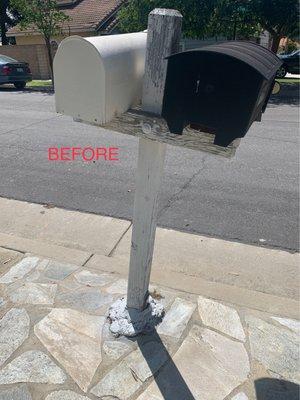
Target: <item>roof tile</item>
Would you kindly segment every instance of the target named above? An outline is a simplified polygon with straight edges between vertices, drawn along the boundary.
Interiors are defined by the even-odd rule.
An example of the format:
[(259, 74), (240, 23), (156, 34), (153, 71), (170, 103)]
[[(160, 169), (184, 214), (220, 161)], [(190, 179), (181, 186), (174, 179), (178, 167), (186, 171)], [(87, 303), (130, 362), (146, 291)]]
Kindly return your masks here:
[[(70, 20), (64, 22), (63, 29), (71, 32), (75, 30), (96, 30), (96, 28), (114, 13), (124, 2), (124, 0), (81, 0), (77, 1), (67, 0), (59, 0), (60, 9), (68, 16), (70, 17)], [(8, 34), (10, 35), (23, 32), (18, 25), (8, 30)], [(32, 33), (33, 29), (26, 29), (26, 33)]]

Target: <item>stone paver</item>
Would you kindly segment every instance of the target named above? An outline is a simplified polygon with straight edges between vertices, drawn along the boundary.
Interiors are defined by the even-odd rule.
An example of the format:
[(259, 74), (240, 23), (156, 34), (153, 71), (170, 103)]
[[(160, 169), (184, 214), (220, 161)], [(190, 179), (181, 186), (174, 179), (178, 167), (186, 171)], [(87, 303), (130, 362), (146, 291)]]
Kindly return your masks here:
[(110, 340), (112, 341), (105, 341), (103, 344), (103, 350), (105, 354), (109, 357), (114, 360), (117, 360), (131, 350), (132, 350), (132, 346), (128, 344), (121, 341), (114, 341)]
[(28, 314), (25, 309), (13, 308), (7, 312), (0, 321), (0, 366), (12, 355), (15, 350), (19, 348), (22, 344), (28, 337), (29, 333), (30, 319)]
[(243, 392), (241, 392), (239, 393), (233, 397), (232, 398), (231, 400), (248, 400), (248, 399), (247, 395)]
[(84, 396), (83, 396), (75, 392), (68, 390), (61, 390), (53, 392), (46, 397), (45, 400), (88, 400), (91, 398)]
[(27, 282), (20, 287), (9, 294), (9, 298), (13, 303), (22, 304), (50, 305), (53, 304), (57, 289), (57, 284), (46, 284)]
[(89, 287), (65, 293), (61, 293), (61, 294), (57, 296), (57, 301), (65, 304), (65, 305), (82, 311), (93, 312), (97, 310), (102, 306), (112, 304), (114, 297), (110, 294), (104, 293), (98, 288), (87, 288)]
[(3, 307), (6, 303), (7, 302), (3, 299), (5, 298), (0, 297), (0, 308)]
[(158, 334), (161, 334), (174, 337), (176, 338), (180, 338), (190, 319), (196, 307), (197, 306), (193, 303), (184, 299), (176, 298), (171, 307), (164, 318), (162, 323), (159, 326), (157, 330)]
[(112, 294), (118, 294), (123, 295), (127, 293), (127, 280), (125, 279), (119, 279), (111, 285), (106, 288), (106, 292)]
[(142, 382), (135, 377), (133, 373), (125, 362), (121, 362), (120, 364), (115, 367), (107, 374), (103, 378), (91, 391), (92, 394), (101, 398), (105, 398), (106, 395), (108, 400), (109, 399), (127, 400), (132, 395), (142, 386)]
[(251, 352), (252, 356), (261, 363), (269, 370), (281, 376), (287, 380), (300, 384), (299, 361), (299, 339), (297, 335), (285, 328), (272, 325), (258, 318), (251, 316), (247, 316), (246, 319), (248, 326)]
[(87, 315), (74, 310), (64, 309), (56, 309), (52, 311), (33, 328), (36, 335), (54, 358), (56, 358), (83, 391), (87, 391), (96, 370), (102, 360), (101, 347), (101, 341), (102, 329), (106, 319), (103, 317)]
[(245, 334), (241, 323), (240, 318), (236, 310), (231, 307), (226, 306), (218, 302), (199, 296), (198, 299), (198, 308), (201, 319), (204, 325), (215, 329), (219, 331), (235, 338), (242, 341), (245, 341)]
[(25, 278), (26, 281), (31, 282), (35, 282), (39, 280), (42, 276), (42, 274), (45, 269), (49, 263), (51, 261), (48, 259), (42, 259), (38, 264), (35, 269), (30, 272)]
[(0, 284), (6, 284), (14, 282), (22, 278), (36, 267), (39, 261), (40, 260), (36, 257), (26, 257), (18, 263), (12, 267), (10, 269), (7, 273), (0, 277)]
[(236, 387), (245, 382), (250, 371), (250, 367), (247, 353), (242, 343), (239, 343), (210, 330), (194, 326), (189, 334), (173, 358), (175, 365), (171, 362), (164, 368), (160, 374), (160, 379), (153, 382), (137, 400), (163, 400), (166, 398), (177, 400), (183, 399), (190, 400), (194, 399), (209, 400), (222, 400), (233, 391)]
[(82, 270), (74, 275), (76, 280), (80, 283), (85, 285), (94, 286), (103, 286), (109, 283), (114, 279), (113, 275), (107, 274), (101, 274), (101, 275), (91, 272), (87, 270)]
[(61, 384), (65, 382), (66, 378), (65, 374), (49, 357), (49, 356), (42, 352), (37, 350), (32, 350), (24, 353), (5, 366), (0, 372), (0, 384), (9, 384), (23, 382)]
[(43, 276), (46, 278), (53, 280), (57, 280), (59, 281), (64, 279), (71, 274), (80, 268), (79, 266), (65, 263), (61, 263), (56, 261), (49, 261), (48, 265), (47, 265), (43, 271)]
[(270, 317), (274, 320), (278, 322), (282, 325), (289, 328), (291, 330), (298, 335), (300, 335), (300, 321), (295, 320), (291, 319), (284, 318), (278, 317)]
[(26, 385), (25, 386), (24, 384), (17, 387), (10, 388), (0, 392), (0, 400), (32, 400), (31, 394), (30, 393)]
[(158, 371), (169, 359), (169, 355), (162, 343), (159, 343), (155, 341), (151, 341), (146, 343), (132, 353), (126, 357), (124, 361), (140, 380), (144, 382)]
[[(283, 379), (290, 382), (298, 382), (298, 342), (300, 322), (275, 314), (263, 314), (248, 310), (245, 317), (245, 310), (203, 297), (192, 297), (184, 293), (155, 285), (150, 285), (150, 293), (168, 309), (162, 323), (157, 326), (157, 333), (137, 337), (133, 340), (122, 337), (115, 338), (111, 333), (112, 325), (107, 316), (107, 309), (127, 292), (127, 280), (113, 274), (102, 273), (96, 269), (84, 268), (51, 260), (28, 256), (13, 266), (1, 278), (0, 319), (0, 400), (117, 400), (258, 400), (254, 394), (247, 395), (242, 391), (255, 390), (258, 379), (267, 387), (266, 396), (276, 400), (296, 400), (298, 395), (295, 385), (283, 388), (281, 384), (269, 387), (265, 380), (266, 375), (279, 382)], [(13, 303), (23, 305), (18, 308), (3, 309)], [(156, 335), (162, 335), (163, 342)]]
[(68, 277), (68, 278), (64, 280), (59, 283), (59, 286), (61, 290), (64, 289), (67, 291), (73, 291), (84, 288), (83, 287), (83, 285), (78, 282), (74, 277)]

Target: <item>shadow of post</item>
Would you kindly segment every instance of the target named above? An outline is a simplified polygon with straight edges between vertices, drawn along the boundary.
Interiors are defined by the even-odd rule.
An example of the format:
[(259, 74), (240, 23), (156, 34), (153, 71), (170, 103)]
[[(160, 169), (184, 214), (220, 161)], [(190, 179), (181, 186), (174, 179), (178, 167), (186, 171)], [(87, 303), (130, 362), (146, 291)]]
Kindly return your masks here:
[[(143, 356), (152, 374), (164, 400), (196, 400), (177, 367), (173, 361), (171, 356), (162, 341), (156, 330), (143, 335), (138, 335), (132, 338), (132, 341), (136, 341)], [(131, 316), (133, 325), (134, 325), (135, 314), (134, 310), (128, 309), (130, 316)]]
[[(139, 348), (153, 375), (156, 383), (164, 400), (196, 400), (177, 367), (173, 361), (171, 356), (166, 348), (157, 332), (153, 331), (152, 333), (145, 335), (140, 335), (134, 338), (138, 344)], [(155, 355), (150, 351), (151, 347), (145, 345), (152, 342), (156, 343), (155, 349), (156, 353)], [(164, 366), (159, 369), (158, 370), (159, 360), (163, 358), (168, 358)]]
[(299, 391), (300, 387), (296, 384), (291, 382), (279, 379), (269, 378), (261, 378), (254, 382), (256, 393), (257, 400), (299, 400)]

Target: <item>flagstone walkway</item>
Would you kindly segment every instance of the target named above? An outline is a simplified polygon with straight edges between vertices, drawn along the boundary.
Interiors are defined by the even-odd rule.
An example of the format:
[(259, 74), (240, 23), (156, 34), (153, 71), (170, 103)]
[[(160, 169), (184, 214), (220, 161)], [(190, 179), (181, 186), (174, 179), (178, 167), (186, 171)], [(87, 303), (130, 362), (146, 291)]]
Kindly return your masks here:
[(154, 333), (129, 339), (122, 337), (116, 338), (110, 332), (106, 316), (108, 309), (113, 302), (126, 294), (126, 280), (118, 275), (101, 272), (101, 265), (96, 269), (61, 263), (26, 254), (25, 257), (3, 263), (0, 272), (0, 400), (136, 400), (225, 400), (284, 400), (298, 400), (299, 366), (299, 343), (300, 321), (287, 319), (279, 315), (272, 315), (173, 290), (163, 287), (151, 286), (151, 295), (165, 304), (166, 314), (163, 321)]

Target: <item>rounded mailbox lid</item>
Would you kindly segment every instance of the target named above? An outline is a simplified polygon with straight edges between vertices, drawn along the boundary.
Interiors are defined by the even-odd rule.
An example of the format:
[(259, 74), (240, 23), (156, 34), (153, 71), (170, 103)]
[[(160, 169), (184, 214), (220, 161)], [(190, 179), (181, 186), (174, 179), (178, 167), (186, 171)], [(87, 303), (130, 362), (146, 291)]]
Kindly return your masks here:
[(266, 79), (270, 79), (274, 77), (278, 69), (282, 65), (282, 61), (272, 52), (266, 48), (252, 42), (236, 41), (227, 41), (202, 47), (197, 49), (194, 49), (172, 55), (169, 58), (175, 57), (186, 53), (197, 52), (211, 52), (223, 54), (236, 59), (247, 64), (261, 74)]

